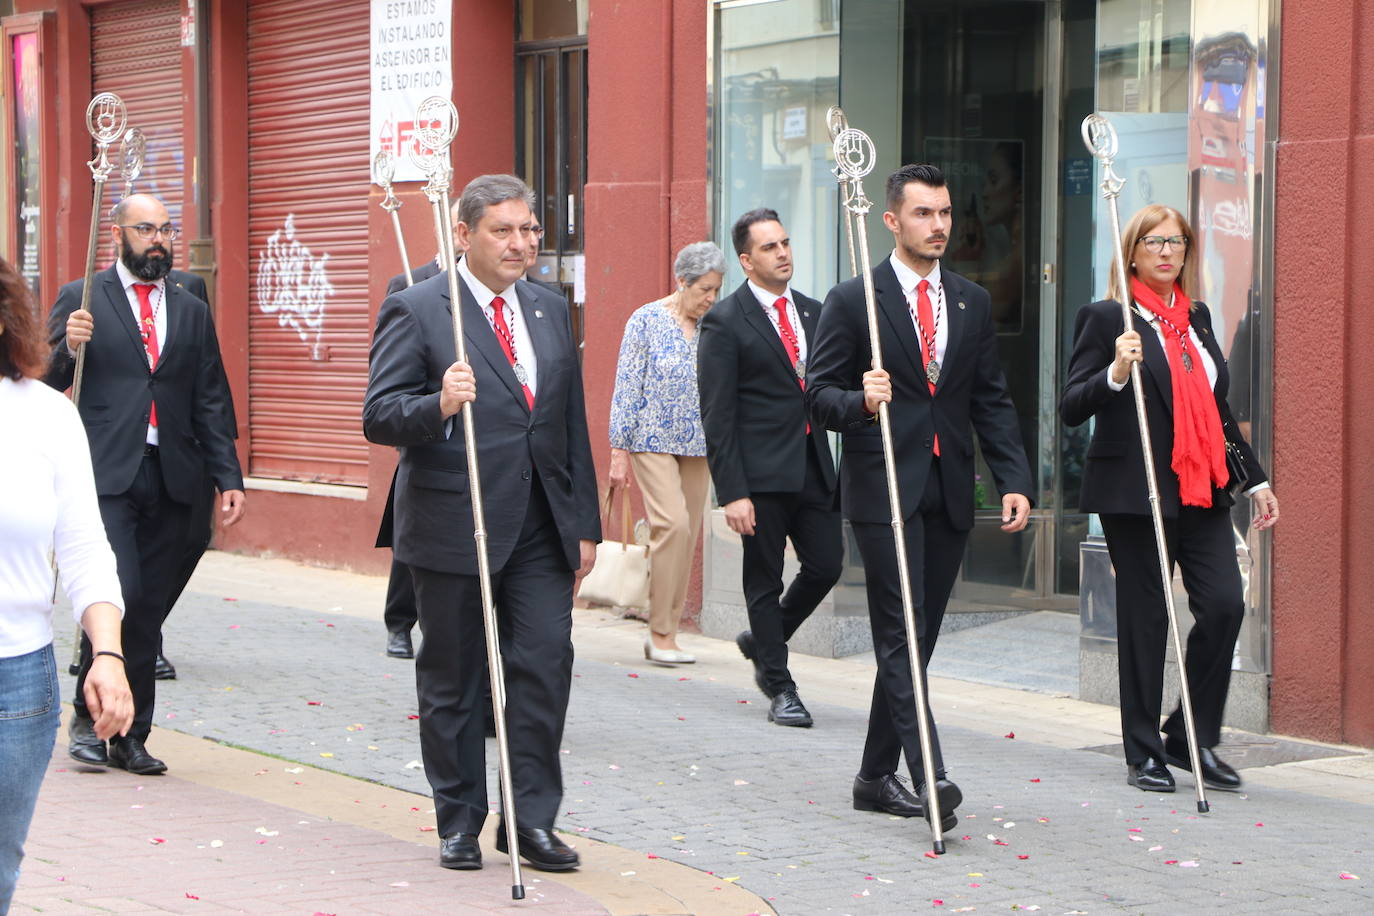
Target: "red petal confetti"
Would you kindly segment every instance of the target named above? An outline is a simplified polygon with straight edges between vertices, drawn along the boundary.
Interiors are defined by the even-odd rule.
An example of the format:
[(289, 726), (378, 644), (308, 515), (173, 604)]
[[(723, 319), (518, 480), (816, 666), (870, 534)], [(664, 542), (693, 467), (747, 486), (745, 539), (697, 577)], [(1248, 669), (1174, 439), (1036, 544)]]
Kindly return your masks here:
[(924, 854), (926, 858), (938, 859), (938, 855), (932, 851), (926, 851)]
[(198, 900), (201, 899), (196, 895), (192, 894), (189, 892), (185, 892), (185, 899)]
[[(938, 907), (944, 905), (944, 901), (941, 899), (932, 899), (932, 905)], [(937, 789), (939, 788), (937, 785)]]
[(742, 699), (741, 700), (737, 700), (737, 704), (748, 705), (750, 704), (750, 700)]
[[(1254, 827), (1264, 827), (1264, 826), (1263, 822), (1257, 822)], [(938, 786), (937, 784), (937, 788), (938, 790)]]
[(1163, 864), (1170, 865), (1174, 865), (1178, 864), (1178, 860), (1174, 860), (1165, 860)]
[(1008, 739), (1015, 739), (1015, 735), (1014, 731), (1006, 734), (1004, 737)]
[[(1042, 779), (1038, 778), (1033, 778), (1029, 780), (1029, 782), (1034, 783), (1040, 783)], [(938, 790), (938, 786), (937, 784), (937, 788)]]
[(1339, 876), (1340, 880), (1359, 880), (1359, 876), (1353, 874), (1348, 872), (1342, 872)]
[[(1020, 860), (1025, 860), (1029, 859), (1029, 855), (1028, 855), (1021, 854), (1016, 857)], [(938, 785), (937, 788), (938, 790)]]
[[(648, 859), (657, 859), (659, 858), (656, 854), (648, 853), (650, 854), (646, 854)], [(938, 785), (937, 788), (938, 790)]]
[(638, 678), (640, 674), (634, 673), (629, 673), (626, 677), (633, 678)]
[(422, 832), (432, 832), (436, 830), (436, 827), (433, 825), (424, 825), (417, 828)]
[(1009, 846), (1009, 843), (1003, 840), (999, 839), (994, 841), (995, 845), (1004, 846)]
[(406, 716), (408, 720), (417, 720), (420, 718), (418, 714), (410, 714)]
[(319, 701), (307, 701), (307, 705), (314, 706), (321, 706), (323, 702)]
[(150, 837), (148, 840), (149, 843), (153, 845), (158, 845), (163, 844), (166, 842), (165, 838), (159, 837)]
[(225, 597), (221, 600), (228, 602), (235, 602), (239, 600), (233, 597)]

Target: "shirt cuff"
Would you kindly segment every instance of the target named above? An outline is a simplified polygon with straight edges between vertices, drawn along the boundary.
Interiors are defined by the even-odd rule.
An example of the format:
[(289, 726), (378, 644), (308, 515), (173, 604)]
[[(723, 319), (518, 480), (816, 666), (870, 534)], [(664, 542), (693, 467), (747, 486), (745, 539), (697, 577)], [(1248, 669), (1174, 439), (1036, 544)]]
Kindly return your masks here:
[(1270, 484), (1265, 480), (1245, 490), (1244, 495), (1249, 496), (1262, 489), (1270, 488)]
[(1110, 365), (1106, 369), (1107, 379), (1107, 383), (1110, 389), (1115, 392), (1119, 392), (1123, 390), (1126, 385), (1126, 381), (1119, 384), (1112, 378), (1112, 366)]

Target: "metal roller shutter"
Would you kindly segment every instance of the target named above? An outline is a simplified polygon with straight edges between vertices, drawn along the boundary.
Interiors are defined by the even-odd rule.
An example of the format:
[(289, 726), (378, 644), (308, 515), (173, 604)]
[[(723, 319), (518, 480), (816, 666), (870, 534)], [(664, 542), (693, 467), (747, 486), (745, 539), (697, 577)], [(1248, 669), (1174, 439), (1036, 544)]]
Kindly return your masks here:
[[(149, 2), (106, 4), (91, 9), (92, 75), (94, 93), (114, 92), (125, 101), (129, 126), (143, 130), (147, 141), (145, 164), (133, 190), (157, 195), (166, 205), (174, 224), (181, 225), (184, 178), (183, 103), (180, 34), (180, 8), (178, 0), (153, 0)], [(103, 265), (111, 253), (103, 241), (109, 238), (109, 210), (123, 195), (123, 182), (117, 169), (108, 182), (102, 214), (99, 260)], [(185, 242), (175, 245), (175, 263), (179, 268), (186, 265)], [(118, 153), (117, 145), (111, 149), (111, 157)]]
[(250, 474), (258, 477), (362, 485), (366, 483), (368, 453), (360, 427), (370, 336), (367, 295), (367, 214), (369, 183), (369, 0), (251, 0), (248, 11), (248, 93), (250, 274), (249, 371)]

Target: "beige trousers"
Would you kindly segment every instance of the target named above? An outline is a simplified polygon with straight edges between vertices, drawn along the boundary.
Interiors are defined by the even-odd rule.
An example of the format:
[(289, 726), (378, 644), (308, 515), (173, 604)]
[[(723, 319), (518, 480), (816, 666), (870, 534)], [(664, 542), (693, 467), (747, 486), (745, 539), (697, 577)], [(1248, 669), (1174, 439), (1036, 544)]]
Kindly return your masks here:
[(640, 486), (650, 526), (650, 557), (651, 567), (649, 624), (652, 631), (661, 636), (676, 635), (681, 617), (706, 500), (709, 476), (706, 458), (635, 452), (631, 454), (633, 472)]

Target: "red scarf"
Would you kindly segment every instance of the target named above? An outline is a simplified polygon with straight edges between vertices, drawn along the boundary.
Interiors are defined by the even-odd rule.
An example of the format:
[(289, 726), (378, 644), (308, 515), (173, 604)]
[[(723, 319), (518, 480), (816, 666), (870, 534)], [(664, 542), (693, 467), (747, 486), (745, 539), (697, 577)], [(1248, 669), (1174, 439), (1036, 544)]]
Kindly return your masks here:
[[(1225, 457), (1224, 435), (1215, 398), (1199, 353), (1189, 336), (1191, 302), (1179, 285), (1175, 285), (1172, 305), (1167, 303), (1138, 278), (1132, 277), (1132, 291), (1136, 302), (1161, 318), (1157, 325), (1163, 336), (1172, 385), (1174, 438), (1171, 467), (1178, 477), (1181, 503), (1186, 506), (1211, 507), (1213, 488), (1224, 486), (1229, 478)], [(1193, 371), (1185, 368), (1184, 357), (1186, 352)]]

